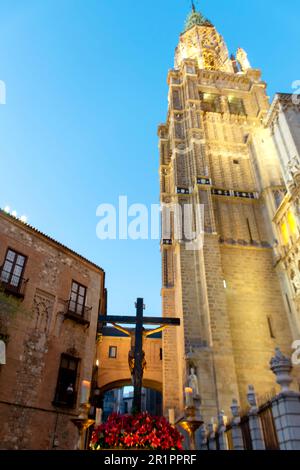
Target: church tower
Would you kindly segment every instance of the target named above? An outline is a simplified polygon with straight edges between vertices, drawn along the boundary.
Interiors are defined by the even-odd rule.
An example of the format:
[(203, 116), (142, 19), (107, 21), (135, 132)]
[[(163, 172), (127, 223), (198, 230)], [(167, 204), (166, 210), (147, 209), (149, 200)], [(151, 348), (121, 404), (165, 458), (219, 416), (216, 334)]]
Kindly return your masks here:
[(292, 338), (285, 305), (274, 265), (273, 247), (275, 236), (272, 220), (277, 208), (275, 198), (284, 197), (284, 187), (275, 148), (268, 129), (263, 124), (269, 109), (266, 85), (262, 80), (260, 71), (251, 67), (246, 52), (239, 48), (235, 56), (230, 56), (225, 42), (212, 23), (193, 8), (188, 17), (175, 52), (175, 66), (168, 74), (169, 103), (166, 123), (159, 126), (161, 203), (166, 207), (180, 206), (184, 215), (184, 206), (192, 207), (194, 219), (198, 205), (204, 206), (203, 245), (192, 248), (183, 235), (176, 238), (177, 216), (171, 220), (169, 236), (164, 235), (161, 245), (162, 261), (162, 295), (163, 315), (181, 318), (181, 327), (167, 329), (164, 333), (163, 381), (164, 409), (174, 408), (179, 415), (184, 409), (184, 390), (187, 385), (190, 368), (194, 368), (198, 379), (204, 419), (216, 418), (218, 410), (224, 409), (227, 415), (233, 398), (237, 398), (243, 406), (249, 384), (253, 384), (260, 395), (269, 392), (274, 388), (273, 374), (269, 370), (269, 362), (277, 345), (286, 353), (290, 353)]

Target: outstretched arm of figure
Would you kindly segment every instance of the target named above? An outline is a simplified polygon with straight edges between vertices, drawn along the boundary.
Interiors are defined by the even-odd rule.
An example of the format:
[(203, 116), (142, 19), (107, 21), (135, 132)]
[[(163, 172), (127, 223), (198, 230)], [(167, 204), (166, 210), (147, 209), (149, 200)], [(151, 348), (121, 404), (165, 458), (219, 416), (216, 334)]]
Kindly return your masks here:
[(163, 325), (165, 326), (162, 326), (156, 329), (147, 331), (144, 332), (145, 337), (147, 337), (159, 332), (160, 332), (166, 329), (167, 327), (167, 325)]
[(130, 337), (131, 335), (129, 331), (121, 327), (121, 326), (114, 323), (111, 324), (115, 327), (113, 328), (115, 328), (120, 331), (124, 333), (125, 334)]

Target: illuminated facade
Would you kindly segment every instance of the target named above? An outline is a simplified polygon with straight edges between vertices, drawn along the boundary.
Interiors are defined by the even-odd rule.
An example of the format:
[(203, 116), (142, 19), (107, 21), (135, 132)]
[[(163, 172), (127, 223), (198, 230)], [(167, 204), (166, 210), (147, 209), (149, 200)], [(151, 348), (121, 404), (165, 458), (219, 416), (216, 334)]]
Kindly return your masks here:
[(286, 193), (273, 219), (277, 236), (275, 247), (276, 255), (276, 265), (288, 311), (294, 339), (300, 339), (300, 235), (299, 231), (300, 223), (300, 104), (296, 96), (289, 94), (277, 94), (270, 109), (266, 122), (272, 133), (272, 138), (276, 147), (281, 168)]
[[(235, 57), (229, 55), (225, 42), (211, 22), (193, 9), (188, 18), (175, 53), (175, 67), (168, 73), (169, 103), (166, 123), (159, 126), (161, 202), (166, 205), (204, 204), (204, 245), (202, 249), (188, 250), (184, 237), (178, 241), (174, 235), (174, 222), (170, 237), (161, 241), (163, 282), (162, 291), (163, 315), (181, 317), (181, 327), (167, 329), (163, 336), (164, 354), (163, 365), (164, 409), (174, 408), (179, 416), (184, 409), (184, 392), (190, 367), (196, 369), (202, 401), (203, 416), (209, 419), (221, 409), (228, 413), (232, 398), (239, 398), (242, 404), (249, 384), (253, 384), (260, 395), (265, 394), (273, 388), (273, 379), (269, 369), (269, 361), (276, 345), (289, 354), (292, 342), (290, 315), (275, 267), (273, 247), (277, 238), (276, 229), (272, 222), (285, 195), (285, 186), (275, 145), (270, 130), (265, 124), (270, 107), (260, 70), (252, 68), (245, 51), (239, 48)], [(288, 215), (292, 228), (294, 219)]]

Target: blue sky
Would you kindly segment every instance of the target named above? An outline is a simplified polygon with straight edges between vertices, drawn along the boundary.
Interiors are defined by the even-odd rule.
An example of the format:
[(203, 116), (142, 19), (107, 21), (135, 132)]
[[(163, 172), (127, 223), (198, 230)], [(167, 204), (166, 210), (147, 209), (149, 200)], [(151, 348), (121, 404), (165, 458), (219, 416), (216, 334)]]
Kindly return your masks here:
[[(135, 0), (0, 0), (0, 79), (7, 84), (7, 104), (0, 107), (0, 206), (9, 205), (20, 214), (26, 214), (31, 224), (99, 264), (106, 270), (110, 314), (134, 313), (133, 303), (137, 296), (144, 297), (148, 314), (160, 314), (161, 267), (159, 241), (99, 241), (96, 236), (96, 207), (102, 203), (117, 203), (119, 195), (127, 195), (130, 203), (159, 203), (157, 125), (165, 120), (167, 109), (167, 70), (173, 66), (174, 51), (190, 5), (189, 0), (153, 0), (148, 2)], [(201, 11), (214, 23), (227, 42), (230, 52), (241, 46), (247, 50), (252, 65), (262, 69), (270, 97), (277, 91), (292, 92), (291, 83), (300, 78), (299, 61), (300, 30), (299, 26), (300, 4), (295, 0), (284, 2), (280, 0), (218, 1), (200, 1)]]

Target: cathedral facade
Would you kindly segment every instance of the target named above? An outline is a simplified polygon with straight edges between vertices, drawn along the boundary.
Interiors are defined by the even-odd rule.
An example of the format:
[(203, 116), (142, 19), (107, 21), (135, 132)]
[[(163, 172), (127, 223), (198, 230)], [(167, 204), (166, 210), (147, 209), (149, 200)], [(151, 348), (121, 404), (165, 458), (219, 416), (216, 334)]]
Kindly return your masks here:
[(266, 119), (266, 125), (270, 128), (273, 141), (276, 147), (285, 189), (285, 196), (278, 207), (273, 220), (277, 236), (274, 247), (275, 263), (291, 324), (293, 336), (296, 341), (300, 338), (300, 243), (299, 237), (300, 215), (300, 101), (298, 96), (289, 94), (277, 93), (274, 99)]
[[(259, 395), (269, 394), (274, 387), (273, 376), (269, 369), (269, 362), (277, 346), (288, 355), (299, 330), (299, 316), (295, 298), (300, 292), (298, 277), (297, 239), (299, 232), (299, 215), (295, 214), (291, 200), (298, 200), (297, 185), (290, 170), (284, 178), (278, 143), (273, 135), (279, 133), (275, 117), (279, 104), (270, 105), (260, 70), (252, 68), (245, 51), (239, 48), (235, 56), (230, 56), (225, 42), (212, 23), (193, 9), (188, 17), (175, 54), (175, 66), (168, 74), (169, 103), (166, 123), (159, 126), (161, 204), (170, 209), (169, 236), (163, 228), (162, 253), (162, 295), (163, 315), (181, 318), (181, 327), (165, 330), (163, 337), (163, 383), (164, 409), (174, 409), (180, 415), (185, 407), (184, 394), (191, 368), (195, 370), (198, 379), (204, 419), (209, 419), (223, 409), (228, 413), (233, 398), (239, 399), (242, 405), (249, 384), (253, 384)], [(195, 233), (193, 242), (204, 242), (200, 244), (191, 243), (184, 232), (181, 237), (175, 236), (178, 223), (185, 227), (185, 207), (191, 207), (194, 228), (199, 207), (202, 208), (202, 231)], [(299, 154), (286, 155), (287, 169), (290, 160)], [(288, 250), (292, 250), (291, 262), (288, 261)], [(177, 212), (171, 209), (176, 206), (183, 210)]]

